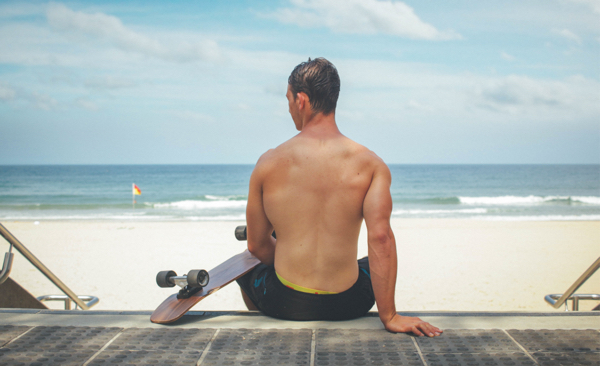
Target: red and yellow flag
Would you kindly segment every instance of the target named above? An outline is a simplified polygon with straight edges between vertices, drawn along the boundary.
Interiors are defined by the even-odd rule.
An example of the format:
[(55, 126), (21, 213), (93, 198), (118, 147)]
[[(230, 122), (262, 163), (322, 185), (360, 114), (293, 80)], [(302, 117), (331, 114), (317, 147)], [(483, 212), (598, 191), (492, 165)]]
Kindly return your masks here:
[(135, 184), (133, 184), (133, 195), (141, 195), (141, 191), (139, 187)]

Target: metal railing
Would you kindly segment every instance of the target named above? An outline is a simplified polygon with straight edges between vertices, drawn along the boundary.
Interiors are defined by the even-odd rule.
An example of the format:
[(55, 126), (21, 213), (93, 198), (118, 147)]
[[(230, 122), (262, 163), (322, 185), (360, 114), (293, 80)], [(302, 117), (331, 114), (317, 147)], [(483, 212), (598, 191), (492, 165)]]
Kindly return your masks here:
[[(37, 300), (41, 302), (54, 301), (63, 301), (65, 310), (71, 310), (71, 306), (72, 300), (68, 296), (64, 295), (44, 295), (37, 297)], [(86, 305), (90, 308), (95, 305), (99, 302), (99, 298), (94, 296), (86, 295), (79, 295), (78, 298), (83, 301), (87, 301)], [(79, 308), (78, 307), (77, 303), (75, 303), (75, 309)]]
[(551, 294), (545, 296), (545, 301), (555, 308), (558, 308), (565, 303), (565, 310), (569, 310), (566, 304), (568, 300), (572, 300), (572, 310), (576, 312), (579, 308), (579, 300), (600, 300), (600, 294), (574, 294), (600, 267), (600, 256), (571, 286), (570, 286), (564, 294)]
[[(11, 269), (13, 256), (12, 249), (13, 246), (28, 260), (67, 296), (71, 300), (80, 308), (84, 310), (87, 310), (98, 303), (99, 299), (89, 295), (89, 303), (84, 303), (88, 300), (88, 296), (79, 297), (71, 290), (56, 276), (37, 258), (17, 239), (0, 223), (0, 235), (8, 241), (11, 246), (8, 253), (6, 253), (3, 267), (0, 273), (0, 284), (8, 277)], [(50, 297), (54, 295), (46, 295)]]
[(12, 252), (12, 248), (13, 246), (11, 243), (10, 246), (9, 250), (5, 255), (2, 268), (1, 267), (0, 274), (0, 284), (4, 283), (8, 277), (10, 273), (12, 267), (12, 263), (14, 255)]

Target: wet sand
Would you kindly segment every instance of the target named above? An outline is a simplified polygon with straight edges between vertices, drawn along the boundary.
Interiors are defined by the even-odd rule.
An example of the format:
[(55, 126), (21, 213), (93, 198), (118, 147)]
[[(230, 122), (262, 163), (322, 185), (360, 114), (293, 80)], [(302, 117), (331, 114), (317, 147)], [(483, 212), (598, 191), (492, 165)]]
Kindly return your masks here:
[[(600, 221), (544, 221), (522, 222), (454, 219), (394, 219), (392, 223), (398, 246), (398, 274), (396, 297), (398, 311), (434, 310), (485, 311), (557, 311), (543, 301), (545, 294), (564, 292), (600, 255)], [(245, 222), (129, 222), (107, 221), (41, 221), (37, 225), (30, 221), (1, 223), (56, 275), (77, 294), (98, 296), (101, 300), (94, 310), (153, 310), (176, 289), (160, 289), (155, 282), (156, 272), (171, 269), (181, 275), (194, 268), (210, 269), (231, 256), (245, 249), (245, 242), (238, 242), (233, 236), (234, 228)], [(34, 295), (61, 294), (59, 290), (23, 257), (16, 253), (11, 277)], [(245, 310), (237, 285), (230, 285), (198, 304), (194, 310)], [(589, 280), (577, 293), (600, 293), (600, 271)], [(366, 232), (364, 226), (359, 241), (359, 257), (367, 254)], [(581, 310), (590, 310), (595, 302), (581, 302)], [(8, 251), (8, 244), (2, 239), (0, 251)], [(62, 308), (62, 303), (47, 303), (52, 308)]]

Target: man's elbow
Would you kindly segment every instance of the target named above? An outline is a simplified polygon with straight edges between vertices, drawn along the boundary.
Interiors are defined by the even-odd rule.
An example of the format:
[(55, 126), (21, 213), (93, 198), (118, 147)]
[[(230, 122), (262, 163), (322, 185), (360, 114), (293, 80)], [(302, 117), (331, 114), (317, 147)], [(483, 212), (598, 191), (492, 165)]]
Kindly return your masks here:
[(249, 241), (248, 244), (248, 249), (251, 254), (257, 258), (264, 264), (268, 265), (272, 265), (274, 261), (274, 253), (273, 248), (269, 247), (269, 243), (265, 243)]
[(395, 244), (394, 238), (391, 229), (388, 230), (381, 230), (373, 233), (369, 233), (368, 237), (369, 245), (373, 247), (384, 249), (389, 248)]
[(268, 244), (259, 241), (249, 240), (248, 240), (247, 244), (248, 250), (250, 253), (259, 258), (263, 256), (264, 254), (269, 252), (268, 248)]
[(247, 247), (249, 252), (255, 256), (260, 253), (260, 247), (256, 242), (249, 240), (247, 242)]

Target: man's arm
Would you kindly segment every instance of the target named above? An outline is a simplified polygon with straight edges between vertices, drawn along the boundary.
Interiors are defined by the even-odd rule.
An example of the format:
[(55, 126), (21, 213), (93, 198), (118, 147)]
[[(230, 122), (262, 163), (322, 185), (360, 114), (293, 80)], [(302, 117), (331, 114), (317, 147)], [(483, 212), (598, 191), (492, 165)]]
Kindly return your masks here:
[(363, 204), (363, 213), (368, 233), (368, 250), (371, 278), (380, 318), (386, 329), (392, 332), (412, 332), (419, 336), (425, 335), (432, 336), (441, 334), (441, 330), (418, 318), (402, 316), (396, 313), (395, 300), (395, 287), (397, 272), (397, 258), (395, 238), (390, 225), (390, 219), (392, 208), (392, 201), (390, 192), (391, 174), (387, 166), (379, 160), (375, 169), (371, 183)]
[(271, 266), (274, 262), (276, 240), (270, 235), (273, 231), (273, 227), (266, 215), (263, 204), (263, 184), (266, 174), (265, 159), (269, 152), (267, 152), (259, 159), (251, 176), (250, 181), (247, 207), (246, 211), (247, 233), (247, 243), (249, 251), (263, 263)]

